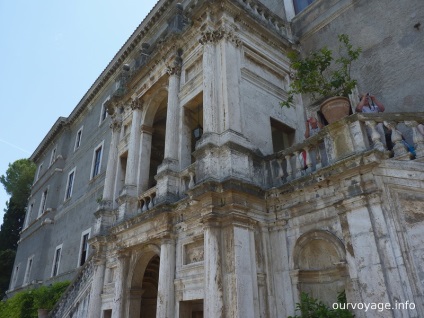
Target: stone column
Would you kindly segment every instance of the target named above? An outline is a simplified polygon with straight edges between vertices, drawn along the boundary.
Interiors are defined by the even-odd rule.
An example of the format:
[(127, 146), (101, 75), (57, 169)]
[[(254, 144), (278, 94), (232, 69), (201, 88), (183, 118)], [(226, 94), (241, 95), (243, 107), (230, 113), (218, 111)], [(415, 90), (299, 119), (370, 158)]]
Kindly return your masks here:
[(167, 71), (169, 75), (168, 94), (167, 116), (166, 123), (165, 148), (164, 153), (164, 159), (175, 163), (178, 159), (179, 128), (180, 113), (179, 106), (179, 96), (178, 98), (180, 82), (181, 66), (181, 57), (176, 57), (172, 66), (168, 67)]
[(128, 275), (129, 259), (129, 255), (121, 252), (118, 256), (118, 262), (117, 271), (115, 279), (115, 293), (113, 303), (112, 318), (118, 318), (125, 317), (126, 297), (126, 290), (127, 288), (126, 283), (126, 279)]
[(223, 290), (222, 272), (221, 265), (221, 259), (220, 255), (221, 251), (220, 244), (220, 239), (221, 231), (219, 223), (213, 220), (205, 220), (204, 237), (204, 281), (205, 285), (204, 287), (205, 291), (204, 295), (204, 316), (217, 318), (224, 317)]
[(142, 103), (138, 98), (132, 101), (131, 107), (133, 111), (132, 116), (131, 133), (129, 142), (128, 149), (127, 167), (125, 177), (125, 187), (135, 187), (137, 180), (137, 174), (138, 160), (140, 141), (140, 129), (141, 123)]
[(151, 150), (152, 140), (153, 128), (152, 128), (143, 124), (141, 128), (140, 149), (138, 167), (138, 172), (139, 170), (137, 185), (138, 183), (138, 194), (140, 194), (148, 189), (149, 183), (150, 164)]
[(222, 106), (220, 110), (220, 118), (222, 118), (223, 132), (230, 129), (235, 132), (242, 133), (242, 113), (240, 99), (241, 56), (241, 49), (240, 51), (241, 42), (239, 38), (235, 35), (233, 30), (223, 27), (218, 30), (221, 38), (222, 38), (217, 47), (218, 52), (216, 55), (218, 58), (218, 72), (220, 75), (220, 85), (217, 85), (218, 95), (218, 105)]
[(161, 247), (160, 259), (159, 274), (158, 291), (157, 304), (157, 312), (156, 316), (159, 317), (169, 318), (174, 317), (175, 312), (174, 289), (175, 263), (175, 241), (172, 239), (166, 239), (168, 238), (162, 240)]
[(108, 162), (107, 165), (104, 186), (102, 202), (103, 200), (108, 206), (110, 201), (110, 207), (113, 208), (114, 190), (116, 171), (117, 167), (118, 155), (118, 145), (120, 134), (121, 127), (122, 123), (120, 116), (114, 115), (112, 122), (110, 126), (112, 130), (112, 137), (109, 152)]
[(215, 35), (213, 31), (202, 32), (201, 38), (199, 41), (203, 46), (203, 119), (204, 117), (203, 128), (204, 133), (218, 132), (218, 113), (217, 108), (218, 108), (215, 76), (216, 70), (216, 47), (215, 43), (216, 39)]
[[(236, 300), (237, 304), (235, 309), (233, 312), (235, 317), (241, 317), (250, 318), (259, 317), (259, 308), (258, 293), (257, 276), (256, 263), (254, 258), (255, 252), (253, 233), (250, 228), (235, 226), (233, 227), (234, 243), (234, 267), (235, 285), (230, 293), (234, 292), (234, 296), (231, 298)], [(227, 316), (232, 316), (228, 312)]]
[(94, 272), (92, 285), (90, 295), (90, 299), (88, 311), (88, 318), (96, 318), (100, 317), (101, 313), (101, 309), (102, 301), (101, 296), (103, 289), (105, 269), (105, 259), (94, 260)]

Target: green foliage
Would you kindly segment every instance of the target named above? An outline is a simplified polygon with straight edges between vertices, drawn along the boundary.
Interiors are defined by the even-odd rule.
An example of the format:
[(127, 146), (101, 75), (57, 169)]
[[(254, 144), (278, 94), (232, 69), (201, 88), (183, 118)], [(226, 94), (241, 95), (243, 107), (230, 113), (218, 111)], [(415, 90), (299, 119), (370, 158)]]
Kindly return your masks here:
[(52, 309), (56, 303), (60, 298), (69, 285), (69, 281), (65, 281), (63, 282), (59, 282), (54, 284), (50, 286), (42, 286), (35, 290), (34, 306), (38, 309)]
[(38, 317), (37, 310), (40, 309), (46, 309), (51, 310), (55, 304), (60, 298), (68, 286), (70, 282), (62, 282), (56, 283), (50, 286), (43, 286), (37, 289), (27, 290), (16, 294), (8, 300), (0, 302), (0, 318), (34, 318)]
[(297, 52), (290, 52), (288, 56), (291, 62), (291, 68), (295, 71), (294, 78), (291, 82), (288, 99), (280, 104), (289, 108), (293, 102), (295, 94), (310, 94), (314, 100), (336, 96), (347, 96), (356, 85), (357, 81), (351, 78), (350, 69), (352, 62), (358, 59), (361, 52), (361, 48), (353, 48), (350, 42), (348, 35), (344, 34), (338, 35), (339, 45), (339, 57), (335, 59), (331, 50), (326, 47), (324, 47), (317, 51), (312, 52), (309, 56), (302, 58)]
[(0, 299), (4, 298), (5, 293), (9, 286), (10, 279), (12, 272), (14, 261), (14, 260), (16, 253), (14, 250), (8, 249), (6, 250), (0, 251)]
[(34, 163), (27, 159), (20, 159), (9, 165), (5, 175), (0, 176), (0, 181), (4, 186), (6, 191), (11, 197), (7, 203), (7, 208), (4, 215), (3, 222), (0, 228), (0, 298), (4, 295), (5, 290), (8, 288), (14, 259), (14, 250), (16, 250), (20, 232), (22, 228), (25, 216), (28, 199), (31, 190), (31, 186), (36, 168)]
[(25, 208), (21, 207), (13, 201), (6, 202), (7, 206), (3, 219), (3, 223), (0, 228), (0, 250), (5, 250), (9, 249), (16, 250), (17, 248), (17, 243), (19, 239), (19, 234), (22, 229), (23, 224), (25, 216)]
[(0, 176), (0, 181), (3, 185), (7, 193), (11, 196), (11, 200), (21, 207), (25, 207), (31, 190), (31, 186), (33, 181), (36, 168), (34, 163), (28, 159), (19, 159), (9, 165), (5, 175)]
[[(345, 309), (333, 309), (326, 305), (320, 301), (311, 297), (306, 293), (302, 293), (301, 296), (300, 303), (296, 303), (296, 312), (300, 311), (300, 315), (290, 316), (287, 318), (353, 318), (354, 316), (349, 310)], [(345, 292), (341, 292), (337, 298), (337, 303), (342, 304), (346, 304), (346, 297)]]

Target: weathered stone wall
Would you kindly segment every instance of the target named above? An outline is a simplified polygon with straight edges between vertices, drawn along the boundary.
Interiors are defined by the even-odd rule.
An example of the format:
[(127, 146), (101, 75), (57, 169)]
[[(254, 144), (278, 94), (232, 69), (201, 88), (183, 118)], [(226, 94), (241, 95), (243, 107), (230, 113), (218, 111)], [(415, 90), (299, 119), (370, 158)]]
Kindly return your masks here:
[(424, 3), (419, 0), (404, 2), (393, 0), (383, 1), (350, 0), (332, 1), (316, 0), (292, 20), (293, 33), (297, 36), (301, 46), (302, 53), (306, 54), (311, 50), (327, 45), (331, 47), (337, 47), (337, 35), (341, 33), (349, 34), (353, 46), (360, 46), (363, 51), (359, 60), (354, 62), (352, 66), (352, 77), (358, 80), (358, 87), (360, 92), (369, 92), (379, 98), (386, 107), (386, 112), (407, 111), (421, 111), (424, 100), (421, 71), (424, 66), (424, 60), (421, 53), (424, 49), (423, 33), (424, 15)]

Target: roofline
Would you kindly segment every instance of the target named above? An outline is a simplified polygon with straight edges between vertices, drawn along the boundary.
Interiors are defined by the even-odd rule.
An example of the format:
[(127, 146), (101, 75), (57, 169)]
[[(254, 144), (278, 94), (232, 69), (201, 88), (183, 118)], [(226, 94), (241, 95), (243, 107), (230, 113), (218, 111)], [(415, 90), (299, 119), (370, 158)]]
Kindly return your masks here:
[(118, 51), (102, 72), (81, 99), (68, 117), (59, 117), (55, 123), (30, 157), (31, 161), (36, 161), (41, 152), (45, 149), (59, 131), (68, 124), (72, 123), (84, 110), (96, 95), (104, 86), (111, 77), (111, 76), (115, 74), (119, 67), (130, 53), (134, 50), (158, 18), (165, 13), (167, 7), (178, 0), (158, 0), (154, 7), (150, 11), (131, 35)]

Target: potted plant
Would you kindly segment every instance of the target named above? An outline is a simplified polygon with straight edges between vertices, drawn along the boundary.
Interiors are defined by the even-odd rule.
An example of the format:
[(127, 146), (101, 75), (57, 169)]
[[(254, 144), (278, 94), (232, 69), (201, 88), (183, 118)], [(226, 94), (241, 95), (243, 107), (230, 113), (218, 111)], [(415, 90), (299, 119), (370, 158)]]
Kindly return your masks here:
[(298, 52), (289, 52), (288, 56), (291, 62), (291, 67), (295, 72), (291, 81), (287, 100), (280, 105), (289, 107), (293, 102), (295, 94), (310, 94), (314, 101), (324, 100), (320, 107), (321, 111), (324, 115), (329, 123), (331, 123), (349, 114), (349, 100), (347, 97), (358, 82), (350, 76), (350, 68), (353, 61), (357, 60), (361, 52), (361, 48), (353, 48), (347, 34), (341, 34), (337, 36), (340, 43), (339, 48), (339, 57), (335, 58), (332, 51), (328, 47), (324, 47), (317, 51), (312, 52), (307, 56), (302, 58)]

